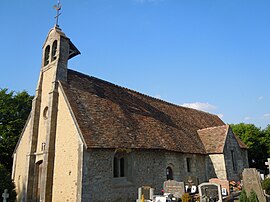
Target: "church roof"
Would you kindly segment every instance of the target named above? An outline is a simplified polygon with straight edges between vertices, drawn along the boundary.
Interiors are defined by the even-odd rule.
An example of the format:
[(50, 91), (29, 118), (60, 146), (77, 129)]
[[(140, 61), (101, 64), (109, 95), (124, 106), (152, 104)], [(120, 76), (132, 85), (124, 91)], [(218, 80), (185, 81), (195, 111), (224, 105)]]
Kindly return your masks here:
[[(228, 125), (224, 125), (222, 126), (212, 127), (199, 130), (198, 129), (198, 133), (205, 147), (206, 152), (209, 154), (219, 153), (223, 153), (224, 148), (228, 132), (229, 132), (230, 128), (230, 126)], [(237, 141), (239, 146), (243, 149), (247, 149), (247, 147), (237, 136), (233, 134)]]
[(72, 70), (68, 70), (67, 82), (61, 82), (65, 94), (77, 121), (85, 142), (88, 148), (127, 148), (150, 149), (163, 149), (173, 151), (188, 153), (198, 153), (205, 154), (206, 152), (203, 143), (198, 135), (197, 130), (211, 127), (224, 125), (224, 122), (217, 116), (204, 112), (176, 105), (127, 89), (97, 78), (82, 74)]
[(198, 129), (198, 133), (205, 147), (206, 152), (211, 154), (212, 153), (223, 153), (225, 143), (228, 131), (229, 126), (227, 125), (222, 125), (224, 126), (212, 127), (199, 130)]

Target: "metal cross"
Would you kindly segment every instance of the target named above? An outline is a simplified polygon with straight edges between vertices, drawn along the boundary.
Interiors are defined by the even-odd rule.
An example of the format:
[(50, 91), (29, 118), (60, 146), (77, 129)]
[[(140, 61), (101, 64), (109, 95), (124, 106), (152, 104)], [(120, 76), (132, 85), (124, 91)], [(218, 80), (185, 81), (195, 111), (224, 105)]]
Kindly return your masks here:
[(55, 17), (56, 21), (56, 26), (59, 27), (58, 20), (59, 20), (59, 16), (62, 14), (59, 12), (61, 9), (61, 7), (60, 0), (58, 0), (58, 4), (53, 6), (53, 8), (55, 8), (57, 13)]

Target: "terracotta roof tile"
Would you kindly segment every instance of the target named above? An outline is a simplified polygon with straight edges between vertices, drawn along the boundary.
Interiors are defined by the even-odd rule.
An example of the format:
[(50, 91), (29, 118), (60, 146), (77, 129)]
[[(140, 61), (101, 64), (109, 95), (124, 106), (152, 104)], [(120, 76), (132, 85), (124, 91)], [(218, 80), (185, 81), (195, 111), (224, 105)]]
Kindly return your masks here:
[(197, 130), (210, 127), (225, 125), (218, 116), (196, 110), (175, 105), (113, 84), (105, 81), (76, 72), (72, 70), (68, 70), (68, 79), (67, 83), (61, 83), (75, 116), (88, 148), (126, 148), (161, 149), (189, 153), (205, 153), (204, 146), (197, 133)]
[(199, 130), (198, 129), (198, 133), (205, 147), (206, 152), (210, 154), (217, 153), (223, 153), (223, 151), (227, 135), (228, 129), (229, 126), (227, 125), (222, 125), (224, 126), (212, 127)]

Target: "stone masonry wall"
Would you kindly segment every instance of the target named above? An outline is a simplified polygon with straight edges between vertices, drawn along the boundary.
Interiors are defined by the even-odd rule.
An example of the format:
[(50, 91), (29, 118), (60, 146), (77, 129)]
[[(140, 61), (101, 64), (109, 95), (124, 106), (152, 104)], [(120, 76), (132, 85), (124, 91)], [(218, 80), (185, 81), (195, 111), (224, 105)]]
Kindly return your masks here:
[[(163, 187), (163, 183), (166, 179), (166, 169), (169, 165), (173, 171), (173, 176), (175, 180), (182, 181), (188, 176), (194, 176), (198, 177), (200, 182), (206, 181), (205, 166), (205, 157), (201, 155), (184, 154), (159, 150), (127, 150), (128, 162), (128, 173), (127, 177), (119, 178), (113, 178), (113, 161), (115, 150), (109, 149), (92, 149), (85, 152), (84, 159), (82, 190), (82, 201), (94, 201), (129, 202), (137, 200), (137, 193), (138, 187), (146, 185), (153, 187), (156, 194), (160, 194)], [(187, 172), (186, 157), (190, 158), (190, 172)]]
[[(243, 169), (248, 167), (247, 152), (239, 147), (238, 143), (231, 129), (230, 128), (228, 134), (227, 139), (225, 145), (224, 151), (224, 155), (227, 173), (227, 176), (228, 180), (240, 180)], [(233, 154), (233, 158), (232, 156)], [(235, 170), (234, 168), (235, 166)]]

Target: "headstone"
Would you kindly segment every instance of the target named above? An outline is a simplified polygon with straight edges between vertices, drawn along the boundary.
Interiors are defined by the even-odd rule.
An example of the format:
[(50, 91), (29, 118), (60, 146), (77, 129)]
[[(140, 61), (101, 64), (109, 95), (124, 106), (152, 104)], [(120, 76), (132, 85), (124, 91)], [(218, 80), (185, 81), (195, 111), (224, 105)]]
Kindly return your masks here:
[(258, 198), (260, 202), (266, 202), (266, 198), (263, 192), (262, 185), (261, 187), (260, 177), (258, 171), (254, 168), (245, 168), (242, 174), (243, 176), (243, 184), (245, 191), (246, 189), (247, 196), (249, 196), (251, 191), (253, 190), (257, 195)]
[[(222, 195), (225, 196), (226, 196), (230, 194), (230, 185), (228, 180), (223, 180), (216, 178), (211, 178), (213, 179), (209, 179), (210, 184), (211, 183), (215, 183), (221, 185), (222, 191)], [(226, 192), (226, 195), (225, 194)]]
[(167, 201), (167, 197), (163, 196), (155, 196), (153, 201), (156, 202), (166, 202)]
[(5, 189), (3, 195), (2, 193), (3, 201), (3, 202), (7, 202), (7, 200), (9, 197), (8, 191), (9, 190)]
[(268, 157), (267, 162), (265, 162), (265, 165), (269, 167), (267, 167), (269, 171), (269, 177), (270, 175), (270, 157), (269, 159)]
[(167, 180), (169, 181), (165, 181), (163, 185), (164, 191), (164, 193), (169, 193), (173, 194), (173, 196), (177, 198), (181, 198), (184, 193), (185, 193), (184, 186), (184, 182), (180, 182), (173, 180)]
[[(145, 200), (153, 200), (154, 193), (154, 189), (149, 186), (143, 186), (139, 188), (138, 189), (138, 197), (137, 202), (141, 202), (142, 200), (143, 197), (144, 199)], [(141, 196), (143, 195), (144, 197)]]
[(199, 188), (200, 201), (203, 202), (211, 201), (222, 202), (221, 187), (219, 184), (213, 183), (203, 183), (198, 186)]

